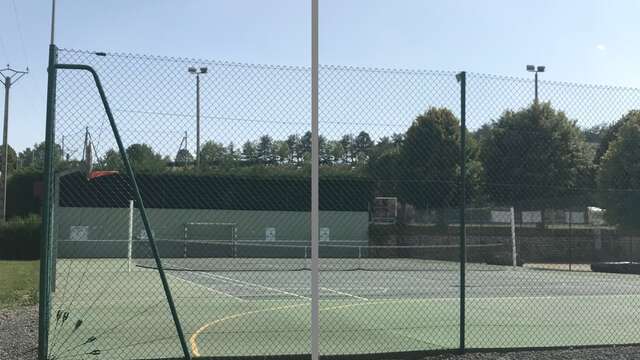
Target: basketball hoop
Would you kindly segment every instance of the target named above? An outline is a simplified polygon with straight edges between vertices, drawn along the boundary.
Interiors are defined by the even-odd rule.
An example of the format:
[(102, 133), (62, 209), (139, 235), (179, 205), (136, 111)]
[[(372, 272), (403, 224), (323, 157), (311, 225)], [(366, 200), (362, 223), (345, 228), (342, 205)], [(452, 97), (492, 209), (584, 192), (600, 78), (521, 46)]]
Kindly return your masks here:
[(87, 174), (87, 180), (91, 181), (92, 180), (99, 177), (110, 176), (119, 174), (119, 172), (117, 171), (95, 170), (97, 171), (91, 171), (91, 172)]
[(85, 157), (83, 166), (87, 180), (90, 181), (96, 178), (101, 177), (114, 175), (118, 174), (118, 171), (100, 170), (93, 170), (93, 146), (91, 141), (87, 141), (85, 148)]

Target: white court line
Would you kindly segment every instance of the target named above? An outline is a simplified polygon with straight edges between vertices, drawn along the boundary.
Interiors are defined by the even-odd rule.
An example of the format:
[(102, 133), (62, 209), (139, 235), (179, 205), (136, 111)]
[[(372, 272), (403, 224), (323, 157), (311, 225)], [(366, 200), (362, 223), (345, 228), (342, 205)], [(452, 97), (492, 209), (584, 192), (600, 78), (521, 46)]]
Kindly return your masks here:
[[(331, 290), (346, 291), (370, 291), (387, 292), (389, 289), (389, 287), (332, 287)], [(293, 290), (291, 291), (300, 290), (304, 291), (310, 289), (310, 286), (295, 286), (297, 287), (290, 286), (285, 287), (281, 287), (278, 289), (285, 290)]]
[(196, 286), (207, 290), (216, 294), (221, 295), (232, 298), (241, 302), (248, 302), (245, 300), (240, 298), (219, 290), (200, 284), (194, 282), (186, 279), (184, 279), (170, 273), (166, 272), (166, 274), (181, 281), (183, 281)]
[(201, 275), (211, 277), (219, 279), (223, 281), (230, 282), (230, 283), (247, 287), (260, 288), (265, 289), (271, 291), (278, 292), (287, 295), (305, 299), (306, 300), (311, 300), (311, 298), (297, 294), (285, 291), (275, 288), (273, 288), (257, 284), (223, 276), (221, 275), (216, 275), (209, 273), (204, 273)]
[(321, 290), (324, 290), (338, 294), (346, 296), (351, 297), (362, 300), (369, 301), (369, 299), (344, 292), (343, 292), (336, 290), (330, 288), (320, 287)]

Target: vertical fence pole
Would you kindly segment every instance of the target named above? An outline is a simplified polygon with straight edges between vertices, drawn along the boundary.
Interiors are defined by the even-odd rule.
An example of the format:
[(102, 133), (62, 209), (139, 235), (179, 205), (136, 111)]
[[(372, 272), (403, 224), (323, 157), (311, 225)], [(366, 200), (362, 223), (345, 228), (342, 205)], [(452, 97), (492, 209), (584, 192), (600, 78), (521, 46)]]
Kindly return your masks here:
[(513, 269), (516, 270), (517, 268), (517, 246), (516, 242), (515, 225), (515, 211), (514, 206), (510, 207), (510, 218), (511, 228), (512, 250), (512, 261)]
[(462, 354), (465, 350), (465, 310), (466, 296), (465, 292), (466, 288), (466, 230), (465, 221), (466, 199), (466, 122), (466, 72), (461, 72), (455, 76), (460, 84), (461, 115), (460, 136), (460, 200), (460, 222), (459, 231), (460, 241), (459, 245), (460, 249), (459, 253), (460, 257), (460, 310), (459, 349)]
[(569, 211), (569, 259), (568, 270), (572, 272), (573, 256), (573, 244), (572, 240), (573, 236), (572, 225), (572, 218), (573, 212), (570, 208)]
[(132, 266), (132, 253), (133, 231), (133, 227), (134, 205), (134, 201), (130, 200), (129, 204), (128, 223), (128, 252), (127, 256), (128, 262), (128, 272), (131, 272)]
[(319, 0), (312, 0), (311, 6), (312, 26), (311, 34), (312, 38), (311, 75), (311, 126), (312, 138), (311, 175), (311, 270), (311, 290), (312, 294), (311, 309), (311, 355), (312, 360), (319, 360), (319, 339), (320, 335), (319, 316), (319, 142), (319, 127), (318, 123), (319, 109), (319, 68), (318, 35)]
[(39, 328), (38, 359), (45, 360), (48, 355), (48, 345), (50, 314), (51, 294), (51, 267), (53, 259), (53, 233), (52, 229), (53, 223), (53, 185), (54, 165), (55, 115), (56, 77), (57, 49), (53, 43), (49, 46), (46, 118), (45, 143), (44, 182), (44, 192), (43, 215), (41, 234), (40, 259), (39, 300)]

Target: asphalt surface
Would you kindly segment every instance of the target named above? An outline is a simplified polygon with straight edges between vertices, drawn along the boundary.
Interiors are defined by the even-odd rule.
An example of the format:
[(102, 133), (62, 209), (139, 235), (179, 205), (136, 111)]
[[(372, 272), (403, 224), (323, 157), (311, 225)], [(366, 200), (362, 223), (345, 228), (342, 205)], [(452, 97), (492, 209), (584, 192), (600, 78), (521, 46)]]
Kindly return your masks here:
[[(504, 360), (537, 360), (556, 359), (560, 360), (571, 359), (598, 360), (617, 360), (640, 359), (640, 346), (618, 346), (612, 347), (553, 350), (519, 351), (492, 352), (457, 354), (444, 354), (428, 357), (423, 360), (487, 360), (491, 359)], [(37, 306), (32, 306), (8, 310), (0, 310), (0, 360), (33, 360), (37, 359), (37, 316), (38, 312)]]
[(559, 360), (579, 359), (590, 360), (615, 360), (640, 359), (640, 347), (636, 346), (620, 346), (616, 347), (552, 350), (521, 351), (507, 352), (471, 353), (460, 355), (449, 354), (425, 358), (425, 360), (442, 360), (446, 359), (457, 360), (544, 360), (548, 359)]
[(23, 307), (9, 310), (0, 310), (0, 359), (5, 360), (37, 360), (38, 317), (38, 307), (36, 306)]

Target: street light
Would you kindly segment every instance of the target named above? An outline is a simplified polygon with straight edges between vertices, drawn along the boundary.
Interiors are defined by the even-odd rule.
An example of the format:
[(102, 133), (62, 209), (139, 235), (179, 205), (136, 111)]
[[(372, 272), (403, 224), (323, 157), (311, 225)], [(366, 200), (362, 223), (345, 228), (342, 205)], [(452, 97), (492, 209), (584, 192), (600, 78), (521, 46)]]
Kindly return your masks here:
[(545, 66), (541, 66), (527, 65), (525, 69), (529, 72), (534, 72), (535, 86), (535, 99), (534, 97), (535, 104), (538, 104), (538, 73), (539, 73), (545, 72), (546, 67)]
[(208, 67), (203, 67), (197, 68), (192, 66), (188, 68), (188, 73), (196, 75), (196, 169), (200, 169), (200, 75), (208, 72)]

